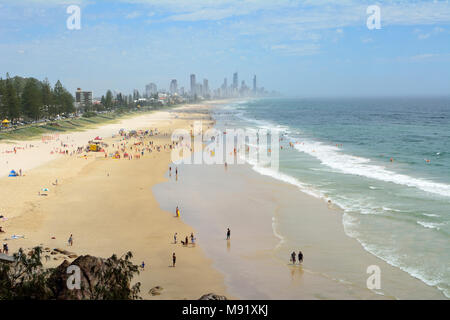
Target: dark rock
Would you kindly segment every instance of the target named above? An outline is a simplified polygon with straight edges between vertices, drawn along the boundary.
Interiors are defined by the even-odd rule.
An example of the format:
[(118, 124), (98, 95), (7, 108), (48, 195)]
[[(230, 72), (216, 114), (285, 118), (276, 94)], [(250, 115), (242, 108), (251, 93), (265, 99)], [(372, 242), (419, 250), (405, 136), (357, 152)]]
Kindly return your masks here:
[(153, 295), (151, 296), (160, 295), (162, 290), (163, 290), (163, 288), (159, 286), (156, 286), (154, 287), (149, 290), (149, 294)]
[[(72, 299), (76, 300), (95, 299), (92, 295), (92, 290), (98, 283), (98, 279), (95, 278), (95, 273), (105, 268), (104, 263), (105, 259), (95, 257), (88, 255), (79, 257), (71, 263), (66, 260), (59, 266), (54, 271), (49, 280), (50, 286), (54, 291), (57, 300), (68, 300)], [(71, 274), (67, 274), (67, 270), (70, 265), (77, 265), (80, 269), (80, 283), (81, 289), (76, 289), (72, 290), (68, 288), (67, 281)]]
[(208, 293), (199, 298), (199, 300), (229, 300), (224, 296), (217, 295), (213, 293)]

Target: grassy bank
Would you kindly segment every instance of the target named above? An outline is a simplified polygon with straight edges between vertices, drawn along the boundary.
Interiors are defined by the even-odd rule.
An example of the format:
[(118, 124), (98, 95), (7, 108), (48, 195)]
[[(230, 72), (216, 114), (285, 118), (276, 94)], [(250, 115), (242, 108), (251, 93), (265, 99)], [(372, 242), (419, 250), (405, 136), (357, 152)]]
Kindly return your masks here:
[[(160, 110), (162, 108), (156, 108), (148, 110), (119, 113), (114, 112), (102, 114), (87, 118), (83, 117), (59, 120), (45, 123), (27, 125), (19, 127), (16, 129), (5, 131), (0, 131), (0, 141), (3, 142), (21, 140), (31, 140), (39, 137), (44, 134), (58, 134), (84, 130), (94, 128), (104, 124), (113, 123), (123, 119), (152, 112), (156, 110)], [(165, 109), (169, 109), (173, 107), (165, 107)]]

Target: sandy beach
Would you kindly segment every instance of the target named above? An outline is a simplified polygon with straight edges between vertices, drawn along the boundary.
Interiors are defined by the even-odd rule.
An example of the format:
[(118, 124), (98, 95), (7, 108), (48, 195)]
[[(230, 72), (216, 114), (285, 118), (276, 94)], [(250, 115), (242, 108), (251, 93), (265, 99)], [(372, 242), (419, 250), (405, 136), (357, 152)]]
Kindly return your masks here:
[[(189, 130), (193, 119), (209, 120), (206, 114), (157, 112), (82, 132), (76, 132), (59, 136), (50, 141), (30, 141), (0, 145), (1, 152), (10, 151), (1, 154), (0, 205), (1, 225), (5, 232), (0, 235), (3, 242), (8, 244), (10, 254), (21, 248), (29, 249), (38, 245), (47, 248), (62, 248), (81, 256), (87, 254), (106, 258), (114, 254), (120, 255), (132, 250), (135, 265), (145, 261), (145, 268), (135, 280), (141, 282), (141, 295), (143, 299), (198, 299), (201, 295), (212, 292), (230, 297), (225, 287), (222, 274), (212, 267), (212, 261), (205, 256), (201, 246), (202, 238), (196, 240), (199, 245), (186, 247), (173, 243), (173, 236), (176, 231), (180, 240), (193, 232), (196, 236), (196, 230), (174, 217), (176, 202), (171, 212), (162, 210), (152, 194), (151, 187), (168, 179), (164, 177), (170, 162), (170, 149), (162, 147), (170, 143), (171, 133), (176, 127)], [(105, 158), (104, 152), (94, 152), (77, 154), (74, 150), (79, 146), (87, 145), (87, 141), (99, 136), (108, 144), (107, 153), (114, 151), (112, 144), (127, 143), (128, 153), (136, 140), (121, 141), (121, 137), (116, 135), (120, 128), (127, 130), (158, 129), (158, 134), (141, 140), (145, 144), (152, 140), (155, 149), (133, 160)], [(44, 264), (50, 268), (61, 264), (64, 258), (61, 254), (53, 256)], [(6, 177), (11, 169), (22, 169), (23, 177)], [(160, 295), (153, 296), (147, 292), (156, 285), (163, 288)], [(176, 268), (171, 267), (173, 251), (177, 256)], [(37, 195), (44, 188), (48, 188), (47, 196)], [(73, 233), (73, 246), (68, 246), (68, 238)], [(66, 156), (58, 153), (63, 149), (70, 150)], [(11, 152), (15, 145), (17, 153)], [(19, 239), (11, 239), (15, 234)], [(159, 152), (155, 146), (161, 146)]]
[[(169, 146), (174, 129), (192, 130), (193, 121), (202, 120), (204, 128), (215, 124), (208, 110), (219, 102), (211, 102), (206, 105), (187, 105), (171, 110), (153, 112), (94, 129), (57, 136), (50, 140), (31, 141), (1, 145), (0, 212), (0, 224), (6, 232), (1, 234), (1, 239), (8, 244), (10, 253), (40, 245), (45, 248), (60, 248), (82, 255), (105, 257), (132, 251), (134, 264), (145, 262), (145, 268), (135, 280), (141, 282), (142, 299), (195, 299), (210, 292), (236, 299), (444, 299), (443, 294), (365, 251), (359, 242), (346, 234), (342, 223), (343, 210), (300, 191), (297, 187), (255, 172), (249, 165), (231, 165), (226, 169), (221, 165), (173, 165)], [(383, 276), (383, 290), (369, 290), (366, 286), (367, 266), (379, 266)], [(77, 147), (98, 136), (108, 143), (106, 154), (102, 152), (76, 153)], [(118, 133), (121, 128), (127, 130), (157, 130), (157, 135), (125, 140)], [(289, 264), (290, 251), (303, 250), (305, 260), (302, 266)], [(134, 155), (133, 159), (112, 159), (110, 155), (119, 147)], [(61, 255), (51, 255), (44, 265), (54, 268), (68, 257)], [(196, 246), (182, 246), (179, 242), (193, 232), (196, 238)], [(9, 170), (21, 168), (24, 175), (19, 177), (7, 177)], [(163, 288), (160, 295), (148, 294), (155, 285)], [(232, 231), (231, 241), (226, 241), (226, 230), (229, 226)], [(176, 268), (171, 267), (173, 251), (177, 256)], [(68, 246), (67, 240), (73, 233), (74, 246)], [(174, 217), (177, 205), (181, 210), (181, 218)], [(37, 195), (44, 188), (48, 188), (47, 196)], [(294, 210), (300, 220), (290, 221)], [(178, 233), (178, 244), (173, 241), (173, 234)], [(152, 152), (144, 149), (152, 142)]]

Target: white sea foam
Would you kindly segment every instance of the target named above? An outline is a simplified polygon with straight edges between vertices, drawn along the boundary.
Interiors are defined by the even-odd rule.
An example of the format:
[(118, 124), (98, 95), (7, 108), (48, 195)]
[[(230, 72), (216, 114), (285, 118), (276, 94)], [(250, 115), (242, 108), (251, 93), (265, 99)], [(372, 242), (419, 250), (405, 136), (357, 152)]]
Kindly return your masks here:
[(279, 243), (277, 244), (276, 248), (280, 247), (285, 241), (285, 238), (279, 234), (276, 230), (277, 222), (275, 217), (272, 217), (272, 230), (275, 237), (279, 239)]
[(300, 152), (306, 153), (318, 159), (322, 164), (346, 174), (350, 174), (369, 178), (417, 188), (421, 190), (446, 197), (450, 197), (450, 185), (435, 182), (419, 178), (415, 178), (404, 174), (395, 173), (394, 171), (389, 170), (382, 166), (371, 164), (371, 160), (366, 158), (349, 155), (342, 152), (338, 147), (326, 145), (320, 142), (314, 142), (302, 141), (302, 144), (295, 144), (295, 148)]
[(443, 225), (442, 223), (433, 223), (429, 222), (417, 221), (418, 224), (426, 228), (434, 229), (439, 230), (441, 229), (439, 227)]
[(423, 215), (430, 217), (441, 217), (439, 215), (433, 214), (429, 214), (423, 213)]

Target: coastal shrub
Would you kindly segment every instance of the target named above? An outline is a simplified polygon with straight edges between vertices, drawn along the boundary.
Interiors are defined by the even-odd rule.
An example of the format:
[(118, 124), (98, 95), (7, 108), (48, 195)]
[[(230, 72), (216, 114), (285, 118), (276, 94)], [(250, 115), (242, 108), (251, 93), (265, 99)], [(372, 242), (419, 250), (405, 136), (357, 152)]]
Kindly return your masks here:
[(96, 112), (88, 111), (86, 112), (84, 112), (82, 116), (82, 117), (86, 118), (90, 118), (96, 116), (97, 114)]
[[(119, 258), (115, 254), (107, 259), (100, 258), (87, 255), (79, 257), (71, 263), (66, 260), (56, 268), (44, 268), (41, 261), (42, 247), (36, 247), (26, 254), (22, 249), (13, 255), (14, 262), (0, 262), (0, 300), (47, 300), (52, 299), (65, 300), (78, 299), (101, 300), (131, 300), (140, 299), (140, 281), (131, 286), (134, 275), (139, 274), (139, 267), (131, 262), (133, 253), (129, 252)], [(68, 288), (67, 283), (69, 276), (67, 269), (70, 265), (79, 267), (81, 271), (81, 288), (72, 290)]]

